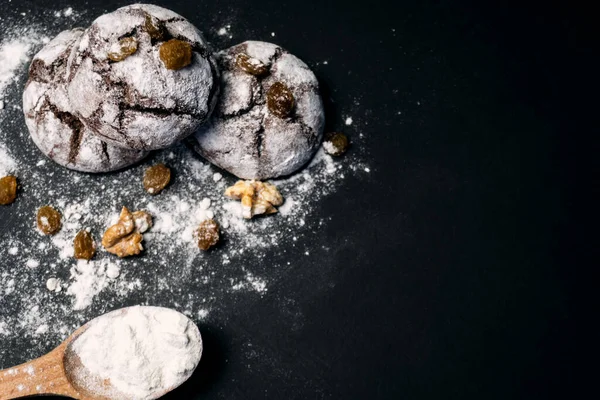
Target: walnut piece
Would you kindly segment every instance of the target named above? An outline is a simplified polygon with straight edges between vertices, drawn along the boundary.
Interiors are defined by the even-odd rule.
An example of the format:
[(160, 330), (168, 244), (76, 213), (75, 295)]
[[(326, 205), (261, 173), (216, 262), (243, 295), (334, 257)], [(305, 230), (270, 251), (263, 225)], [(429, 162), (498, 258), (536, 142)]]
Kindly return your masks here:
[(139, 211), (132, 213), (125, 207), (123, 207), (118, 222), (106, 230), (102, 239), (102, 244), (108, 252), (116, 255), (121, 258), (139, 254), (143, 249), (142, 242), (143, 238), (141, 231), (147, 230), (152, 224), (151, 216), (146, 211)]
[(145, 233), (149, 229), (152, 227), (153, 223), (152, 216), (148, 212), (144, 211), (136, 211), (132, 213), (136, 230), (141, 233)]
[(248, 181), (244, 181), (240, 180), (233, 186), (226, 189), (225, 196), (237, 200), (241, 200), (242, 206), (242, 213), (244, 218), (249, 219), (256, 215), (265, 214), (272, 214), (277, 212), (276, 206), (283, 204), (283, 198), (276, 187), (270, 183), (252, 180)]

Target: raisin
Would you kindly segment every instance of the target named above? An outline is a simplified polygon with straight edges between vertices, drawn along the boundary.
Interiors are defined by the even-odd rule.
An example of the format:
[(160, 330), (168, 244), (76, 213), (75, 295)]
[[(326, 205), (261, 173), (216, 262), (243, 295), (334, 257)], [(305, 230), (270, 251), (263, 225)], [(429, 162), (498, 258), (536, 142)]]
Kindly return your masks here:
[(0, 205), (7, 205), (12, 203), (15, 201), (17, 192), (17, 181), (16, 177), (12, 176), (6, 176), (0, 179)]
[(160, 45), (159, 54), (160, 58), (167, 69), (174, 70), (179, 70), (191, 64), (192, 58), (192, 48), (189, 43), (176, 39), (172, 39)]
[(155, 22), (150, 14), (146, 14), (145, 18), (144, 27), (145, 30), (153, 40), (157, 40), (158, 41), (166, 39), (166, 31), (164, 26), (158, 20)]
[(110, 52), (108, 54), (108, 58), (112, 61), (117, 62), (125, 60), (128, 57), (134, 54), (137, 50), (137, 40), (132, 37), (127, 37), (119, 40), (118, 45), (113, 45)]
[(96, 250), (96, 246), (93, 238), (90, 232), (86, 230), (81, 230), (76, 236), (74, 240), (74, 257), (77, 259), (83, 259), (88, 260), (92, 259), (95, 254)]
[(48, 235), (52, 235), (56, 233), (60, 230), (61, 226), (61, 214), (57, 210), (50, 206), (43, 206), (38, 210), (37, 215), (37, 226), (44, 234)]
[(256, 76), (261, 76), (266, 74), (269, 70), (268, 66), (264, 64), (259, 60), (251, 57), (244, 53), (237, 54), (236, 62), (237, 66), (247, 73)]
[(219, 232), (219, 225), (214, 220), (210, 219), (202, 222), (199, 227), (196, 231), (196, 235), (198, 242), (198, 247), (202, 250), (207, 250), (214, 246), (218, 243), (220, 237)]
[(163, 164), (158, 164), (151, 167), (146, 170), (144, 175), (143, 182), (144, 187), (147, 192), (153, 195), (159, 194), (169, 183), (171, 178), (171, 172), (170, 168)]
[(326, 152), (331, 155), (336, 156), (340, 156), (346, 152), (349, 146), (349, 141), (346, 135), (340, 132), (332, 132), (326, 134), (323, 146)]
[(287, 117), (291, 112), (294, 106), (294, 96), (288, 87), (283, 82), (275, 82), (269, 89), (267, 93), (267, 105), (271, 113), (281, 118)]

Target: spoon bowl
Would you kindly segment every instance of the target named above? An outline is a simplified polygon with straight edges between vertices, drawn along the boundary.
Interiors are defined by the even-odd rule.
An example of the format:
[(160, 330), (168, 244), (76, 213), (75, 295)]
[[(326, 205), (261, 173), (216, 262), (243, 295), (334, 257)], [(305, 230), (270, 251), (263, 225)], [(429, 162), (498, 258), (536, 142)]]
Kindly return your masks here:
[[(185, 316), (173, 310), (159, 307), (135, 306), (113, 311), (96, 318), (79, 328), (60, 345), (48, 354), (24, 364), (8, 369), (0, 370), (0, 400), (8, 400), (37, 395), (60, 395), (82, 400), (150, 400), (159, 398), (184, 383), (192, 374), (199, 362), (202, 352), (202, 340), (197, 326)], [(100, 335), (113, 323), (133, 320), (140, 313), (157, 318), (167, 315), (170, 319), (160, 326), (172, 330), (172, 326), (165, 326), (173, 321), (172, 316), (180, 323), (186, 323), (191, 332), (185, 337), (196, 342), (197, 353), (190, 355), (186, 371), (169, 380), (162, 386), (158, 386), (148, 389), (143, 395), (128, 393), (127, 388), (117, 381), (113, 383), (104, 371), (90, 370), (89, 355), (82, 360), (82, 348), (94, 344), (92, 335)], [(114, 348), (101, 348), (96, 354), (103, 356), (116, 353)], [(135, 376), (136, 370), (128, 371), (134, 378), (143, 379)], [(167, 331), (165, 335), (167, 343), (171, 337)], [(108, 358), (101, 360), (105, 363), (112, 360)], [(156, 348), (157, 354), (161, 350)]]

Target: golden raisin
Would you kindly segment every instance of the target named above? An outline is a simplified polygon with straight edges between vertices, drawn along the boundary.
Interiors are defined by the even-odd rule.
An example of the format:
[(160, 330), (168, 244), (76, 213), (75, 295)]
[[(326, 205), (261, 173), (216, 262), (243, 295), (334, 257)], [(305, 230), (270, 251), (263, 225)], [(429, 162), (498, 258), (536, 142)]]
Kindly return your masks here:
[(192, 48), (189, 43), (176, 39), (172, 39), (160, 45), (159, 54), (160, 58), (167, 69), (174, 70), (181, 69), (191, 64), (192, 58)]
[(6, 176), (0, 179), (0, 205), (6, 205), (10, 204), (14, 202), (16, 198), (17, 188), (17, 180), (15, 176)]
[(116, 62), (122, 61), (133, 54), (137, 51), (137, 40), (132, 37), (126, 37), (119, 40), (118, 46), (112, 46), (111, 50), (108, 54), (108, 58), (113, 61)]
[(247, 73), (256, 76), (260, 76), (265, 75), (268, 71), (268, 67), (259, 60), (251, 57), (244, 53), (237, 54), (236, 62), (237, 66)]
[(38, 210), (37, 215), (37, 226), (44, 234), (49, 235), (53, 235), (59, 231), (61, 227), (61, 215), (59, 211), (50, 206), (43, 206)]
[(346, 135), (340, 132), (330, 132), (325, 135), (323, 146), (326, 152), (331, 155), (336, 156), (340, 156), (346, 152), (349, 146), (349, 141)]
[(267, 105), (271, 113), (281, 118), (287, 117), (291, 112), (294, 106), (294, 96), (288, 87), (283, 82), (275, 82), (269, 89), (267, 93)]
[(146, 15), (144, 24), (144, 28), (151, 38), (155, 40), (164, 40), (166, 34), (164, 26), (158, 21), (154, 21), (151, 15), (147, 14)]
[(95, 254), (96, 250), (96, 245), (92, 236), (91, 233), (86, 230), (81, 230), (76, 236), (74, 240), (74, 257), (77, 259), (83, 259), (88, 260), (92, 259)]
[(214, 220), (210, 219), (202, 222), (199, 227), (196, 231), (196, 235), (198, 242), (198, 247), (202, 250), (207, 250), (214, 246), (218, 243), (220, 237), (219, 232), (219, 225)]
[(143, 182), (144, 187), (147, 192), (153, 195), (160, 193), (169, 183), (171, 178), (171, 170), (166, 165), (162, 164), (158, 164), (151, 167), (146, 170), (144, 175)]

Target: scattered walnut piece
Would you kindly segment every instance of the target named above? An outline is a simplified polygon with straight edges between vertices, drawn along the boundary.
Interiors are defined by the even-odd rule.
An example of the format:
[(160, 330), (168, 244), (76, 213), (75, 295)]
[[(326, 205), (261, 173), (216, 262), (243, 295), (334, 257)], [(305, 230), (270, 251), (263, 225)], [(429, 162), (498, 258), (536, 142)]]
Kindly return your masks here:
[(229, 197), (233, 199), (241, 200), (243, 217), (250, 220), (254, 215), (264, 214), (272, 214), (277, 212), (276, 206), (283, 204), (283, 198), (276, 187), (270, 183), (252, 180), (248, 181), (244, 181), (240, 180), (233, 186), (226, 189), (225, 196)]
[(212, 219), (209, 219), (202, 222), (199, 227), (196, 231), (195, 234), (198, 241), (198, 246), (201, 250), (205, 250), (205, 251), (214, 246), (218, 243), (220, 237), (219, 232), (219, 226), (217, 222)]
[(266, 74), (269, 70), (268, 66), (264, 64), (259, 60), (248, 55), (244, 53), (240, 53), (237, 55), (236, 62), (237, 66), (245, 72), (252, 75), (257, 76), (261, 76)]
[(109, 252), (116, 255), (121, 258), (140, 254), (143, 249), (142, 242), (143, 238), (142, 234), (136, 231), (124, 237), (118, 242), (106, 250)]
[(115, 62), (119, 62), (124, 60), (128, 57), (134, 54), (137, 50), (138, 45), (137, 40), (133, 37), (126, 37), (119, 40), (119, 42), (112, 45), (110, 51), (107, 55), (110, 60)]
[(160, 45), (159, 52), (159, 56), (166, 68), (170, 70), (179, 70), (191, 64), (192, 60), (192, 46), (188, 43), (178, 39), (172, 39)]
[(7, 205), (12, 203), (15, 201), (17, 192), (17, 180), (15, 176), (6, 176), (0, 179), (0, 205)]
[(142, 234), (137, 230), (135, 220), (133, 214), (125, 207), (123, 206), (118, 223), (108, 228), (102, 239), (102, 244), (108, 252), (116, 255), (120, 258), (139, 254), (143, 249), (142, 243), (143, 238)]
[(143, 183), (145, 190), (149, 193), (153, 195), (159, 194), (169, 183), (171, 178), (171, 169), (164, 164), (158, 164), (148, 168), (145, 172), (143, 179)]
[(152, 217), (148, 212), (144, 211), (136, 211), (132, 213), (136, 230), (141, 233), (144, 233), (153, 226), (153, 221)]
[(82, 259), (89, 260), (93, 258), (95, 254), (96, 250), (96, 245), (93, 237), (90, 232), (86, 230), (81, 230), (76, 236), (74, 240), (74, 257), (77, 259)]
[(40, 231), (47, 235), (53, 235), (57, 233), (61, 228), (61, 215), (59, 211), (50, 206), (43, 206), (38, 210), (37, 215), (37, 225)]
[(340, 156), (344, 154), (347, 150), (349, 146), (349, 141), (346, 135), (340, 132), (331, 132), (326, 134), (324, 139), (323, 146), (326, 152), (331, 155), (336, 156)]

